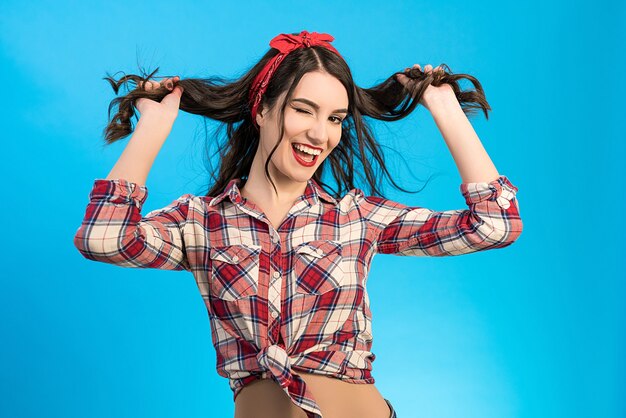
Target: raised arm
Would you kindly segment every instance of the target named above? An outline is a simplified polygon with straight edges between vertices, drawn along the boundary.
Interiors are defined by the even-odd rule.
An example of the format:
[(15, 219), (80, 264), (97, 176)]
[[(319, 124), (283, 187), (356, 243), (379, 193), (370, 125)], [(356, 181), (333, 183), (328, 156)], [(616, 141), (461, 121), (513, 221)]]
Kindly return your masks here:
[[(499, 174), (464, 112), (457, 98), (451, 85), (446, 82), (438, 86), (429, 84), (420, 98), (420, 103), (430, 112), (448, 147), (456, 164), (464, 183), (479, 182), (489, 182), (497, 179)], [(396, 79), (408, 89), (412, 90), (417, 82), (403, 74), (398, 74)], [(428, 63), (423, 71), (428, 74), (444, 70), (441, 66), (434, 68)], [(421, 71), (421, 66), (417, 64), (412, 65)]]
[[(463, 181), (460, 187), (469, 209), (435, 211), (420, 207), (411, 207), (379, 197), (363, 197), (361, 210), (369, 220), (377, 251), (386, 254), (429, 256), (460, 255), (488, 249), (505, 247), (513, 243), (521, 234), (523, 226), (516, 197), (518, 189), (504, 176), (499, 174), (468, 119), (462, 109), (450, 85), (444, 84), (436, 87), (429, 84), (420, 101), (431, 113), (453, 157)], [(401, 74), (398, 79), (404, 84), (413, 82)], [(425, 72), (432, 72), (432, 65), (425, 65)]]
[(89, 259), (126, 267), (153, 268), (173, 270), (190, 269), (185, 253), (183, 234), (183, 229), (186, 223), (190, 201), (194, 196), (190, 194), (184, 195), (164, 208), (152, 211), (143, 218), (141, 210), (149, 192), (145, 183), (153, 162), (170, 132), (178, 111), (181, 90), (176, 89), (159, 103), (144, 98), (138, 105), (141, 115), (135, 130), (122, 154), (106, 179), (96, 179), (89, 197), (89, 201), (82, 224), (74, 235), (74, 244), (83, 256)]

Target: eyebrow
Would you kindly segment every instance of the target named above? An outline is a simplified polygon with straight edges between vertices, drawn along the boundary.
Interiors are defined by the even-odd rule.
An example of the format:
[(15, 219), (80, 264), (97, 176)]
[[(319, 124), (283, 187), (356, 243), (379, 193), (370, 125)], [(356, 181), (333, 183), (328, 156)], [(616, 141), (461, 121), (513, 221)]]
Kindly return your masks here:
[[(302, 102), (312, 107), (317, 110), (319, 110), (319, 105), (312, 101), (308, 99), (304, 98), (295, 98), (291, 100), (294, 101)], [(336, 109), (332, 112), (334, 113), (348, 113), (348, 109), (342, 108), (344, 109)]]

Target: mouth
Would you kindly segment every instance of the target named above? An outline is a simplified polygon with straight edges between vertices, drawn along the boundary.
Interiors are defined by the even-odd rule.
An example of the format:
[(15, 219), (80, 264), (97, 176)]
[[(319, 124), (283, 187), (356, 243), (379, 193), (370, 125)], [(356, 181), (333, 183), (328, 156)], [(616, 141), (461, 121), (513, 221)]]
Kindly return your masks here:
[(319, 156), (320, 155), (314, 155), (308, 154), (296, 149), (293, 145), (291, 146), (294, 157), (298, 163), (306, 167), (310, 167), (315, 165)]

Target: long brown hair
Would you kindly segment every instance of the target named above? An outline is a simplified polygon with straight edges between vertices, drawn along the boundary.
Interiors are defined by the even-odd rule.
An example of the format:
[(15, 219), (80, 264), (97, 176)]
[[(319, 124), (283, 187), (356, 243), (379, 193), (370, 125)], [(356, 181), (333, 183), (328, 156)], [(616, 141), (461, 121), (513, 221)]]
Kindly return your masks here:
[[(339, 144), (314, 173), (313, 178), (327, 190), (331, 190), (322, 180), (322, 174), (328, 165), (339, 188), (333, 195), (338, 199), (355, 186), (353, 160), (360, 163), (370, 188), (370, 195), (382, 196), (380, 185), (382, 176), (375, 173), (370, 162), (375, 160), (396, 189), (414, 193), (401, 187), (394, 181), (386, 167), (380, 146), (375, 139), (365, 117), (386, 121), (395, 121), (406, 117), (415, 109), (428, 85), (438, 86), (444, 83), (450, 84), (464, 112), (468, 115), (481, 108), (487, 119), (489, 108), (481, 85), (476, 78), (467, 74), (451, 74), (447, 65), (443, 64), (444, 74), (433, 72), (428, 74), (416, 68), (404, 74), (417, 81), (412, 90), (405, 88), (394, 76), (404, 72), (399, 70), (381, 83), (369, 88), (361, 88), (354, 82), (350, 69), (343, 58), (321, 46), (296, 49), (286, 56), (274, 74), (263, 97), (262, 105), (266, 110), (280, 105), (278, 114), (280, 130), (279, 137), (265, 164), (265, 173), (276, 190), (268, 169), (269, 162), (284, 133), (284, 109), (302, 76), (310, 71), (323, 71), (337, 78), (347, 90), (349, 100), (348, 115), (344, 120)], [(225, 137), (216, 132), (219, 156), (219, 170), (217, 176), (209, 169), (211, 179), (206, 196), (217, 196), (232, 178), (247, 178), (259, 141), (259, 130), (252, 124), (248, 95), (252, 82), (268, 60), (280, 51), (271, 47), (251, 69), (238, 79), (230, 80), (219, 77), (182, 79), (177, 83), (184, 88), (180, 104), (180, 110), (222, 122), (221, 127), (227, 128)], [(158, 69), (149, 74), (123, 76), (117, 81), (110, 76), (106, 77), (117, 94), (122, 86), (127, 83), (135, 85), (125, 96), (115, 98), (109, 105), (109, 118), (116, 105), (117, 111), (104, 130), (105, 142), (110, 144), (132, 133), (131, 118), (136, 115), (134, 104), (138, 98), (144, 97), (159, 101), (170, 92), (164, 87), (148, 91), (138, 87), (139, 83), (153, 78)], [(460, 91), (458, 80), (466, 78), (477, 88), (472, 91)], [(279, 96), (287, 90), (283, 103), (276, 103)]]

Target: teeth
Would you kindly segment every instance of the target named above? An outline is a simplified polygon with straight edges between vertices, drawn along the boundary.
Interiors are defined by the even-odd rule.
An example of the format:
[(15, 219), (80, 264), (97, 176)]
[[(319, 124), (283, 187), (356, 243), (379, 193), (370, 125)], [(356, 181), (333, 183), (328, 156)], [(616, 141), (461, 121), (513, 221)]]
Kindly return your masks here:
[(322, 152), (319, 150), (314, 150), (306, 147), (300, 144), (293, 144), (293, 147), (301, 151), (311, 155), (318, 155)]

